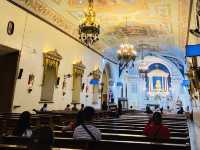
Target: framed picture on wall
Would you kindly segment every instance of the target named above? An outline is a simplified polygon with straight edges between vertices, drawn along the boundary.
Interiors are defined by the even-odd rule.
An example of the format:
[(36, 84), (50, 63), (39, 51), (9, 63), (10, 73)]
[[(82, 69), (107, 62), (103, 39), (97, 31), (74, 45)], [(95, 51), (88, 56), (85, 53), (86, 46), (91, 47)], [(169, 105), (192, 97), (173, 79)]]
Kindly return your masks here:
[(14, 22), (13, 21), (9, 21), (7, 25), (7, 33), (8, 35), (12, 35), (14, 32)]

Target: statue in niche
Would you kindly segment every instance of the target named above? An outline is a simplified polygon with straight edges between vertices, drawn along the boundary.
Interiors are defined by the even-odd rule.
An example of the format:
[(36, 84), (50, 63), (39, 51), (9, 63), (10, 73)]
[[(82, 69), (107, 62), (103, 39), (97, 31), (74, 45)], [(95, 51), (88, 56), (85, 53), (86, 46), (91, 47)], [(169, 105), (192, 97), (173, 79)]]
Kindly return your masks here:
[(156, 80), (155, 89), (157, 91), (161, 91), (161, 84), (160, 80)]
[(62, 86), (63, 96), (66, 94), (66, 89), (67, 85), (66, 78), (64, 78)]
[(33, 88), (34, 81), (35, 77), (33, 74), (29, 74), (28, 85), (28, 93), (31, 93)]

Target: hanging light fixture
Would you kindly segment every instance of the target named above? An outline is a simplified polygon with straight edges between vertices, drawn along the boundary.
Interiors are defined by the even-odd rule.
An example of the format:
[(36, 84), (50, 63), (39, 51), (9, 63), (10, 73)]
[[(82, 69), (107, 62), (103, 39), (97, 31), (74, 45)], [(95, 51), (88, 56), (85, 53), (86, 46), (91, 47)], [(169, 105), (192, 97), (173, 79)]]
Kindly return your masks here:
[(137, 52), (135, 50), (133, 45), (132, 44), (124, 43), (126, 44), (121, 44), (120, 47), (117, 52), (117, 56), (119, 63), (119, 76), (121, 75), (122, 71), (126, 68), (128, 68), (130, 62), (132, 61), (132, 68), (133, 66), (134, 68), (134, 64), (133, 62), (134, 62), (137, 55)]
[(100, 25), (96, 23), (96, 14), (93, 7), (93, 0), (88, 0), (89, 5), (87, 11), (84, 13), (85, 15), (82, 22), (79, 26), (79, 39), (88, 46), (90, 46), (95, 42), (99, 40), (99, 37), (98, 37), (100, 33)]
[(143, 78), (146, 73), (148, 69), (148, 67), (144, 60), (143, 48), (143, 44), (140, 44), (139, 48), (141, 51), (141, 63), (140, 63), (138, 68), (139, 72), (140, 73)]
[[(133, 45), (127, 42), (121, 44), (119, 49), (117, 51), (117, 58), (119, 62), (119, 76), (120, 76), (124, 68), (127, 68), (129, 64), (129, 62), (132, 62), (130, 61), (134, 62), (137, 55), (137, 53)], [(126, 29), (127, 27), (127, 16), (126, 18)], [(131, 65), (134, 66), (134, 64)]]
[(120, 63), (124, 64), (128, 64), (132, 59), (134, 61), (136, 57), (137, 53), (135, 50), (133, 45), (128, 43), (123, 44), (125, 43), (121, 44), (120, 47), (117, 52), (117, 56)]

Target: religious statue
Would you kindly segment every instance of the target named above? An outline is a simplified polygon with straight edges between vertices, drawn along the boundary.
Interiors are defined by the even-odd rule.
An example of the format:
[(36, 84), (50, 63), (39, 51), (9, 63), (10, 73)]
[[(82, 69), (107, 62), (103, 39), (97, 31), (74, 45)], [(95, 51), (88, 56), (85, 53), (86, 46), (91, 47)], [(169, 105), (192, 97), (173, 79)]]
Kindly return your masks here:
[(160, 80), (156, 80), (155, 89), (156, 91), (160, 91), (161, 89), (161, 84)]

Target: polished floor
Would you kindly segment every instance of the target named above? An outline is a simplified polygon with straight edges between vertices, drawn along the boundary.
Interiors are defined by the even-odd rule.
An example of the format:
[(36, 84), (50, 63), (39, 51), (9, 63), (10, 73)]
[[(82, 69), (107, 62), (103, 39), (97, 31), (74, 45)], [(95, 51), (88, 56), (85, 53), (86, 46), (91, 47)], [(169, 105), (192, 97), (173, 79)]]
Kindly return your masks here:
[(200, 127), (199, 127), (193, 122), (189, 121), (188, 123), (189, 127), (189, 131), (191, 146), (191, 150), (200, 150)]

